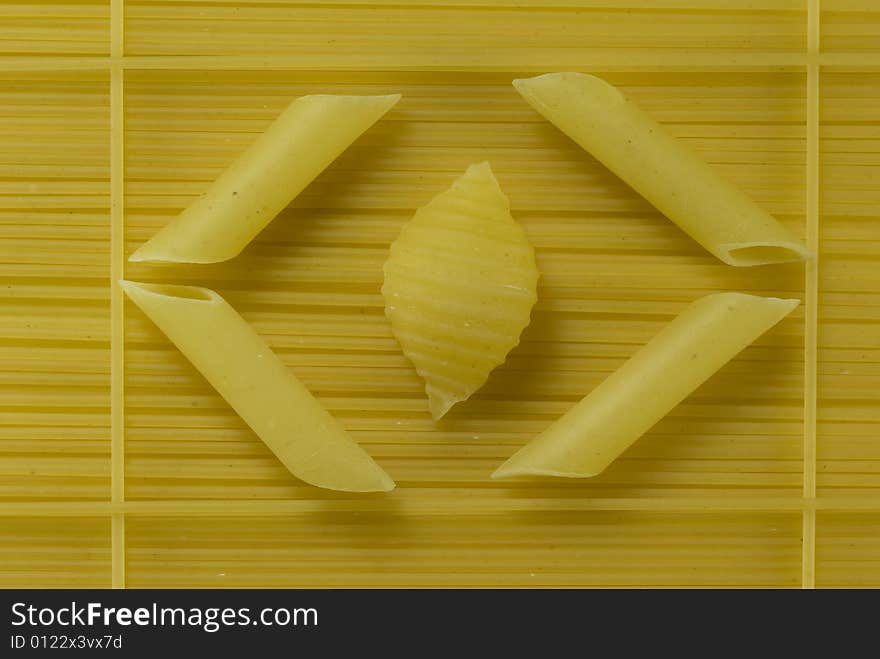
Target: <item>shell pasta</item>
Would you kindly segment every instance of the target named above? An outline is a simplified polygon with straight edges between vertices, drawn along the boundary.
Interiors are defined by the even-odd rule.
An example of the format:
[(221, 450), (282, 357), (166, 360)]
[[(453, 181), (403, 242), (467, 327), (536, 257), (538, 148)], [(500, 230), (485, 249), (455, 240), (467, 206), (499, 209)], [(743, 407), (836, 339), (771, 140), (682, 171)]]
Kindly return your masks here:
[(521, 226), (511, 217), (509, 204), (487, 162), (472, 166), (447, 190), (419, 209), (392, 245), (384, 269), (383, 293), (393, 333), (425, 382), (432, 416), (439, 420), (455, 403), (465, 400), (484, 383), (492, 370), (504, 361), (509, 351), (518, 344), (521, 332), (529, 323), (531, 310), (536, 301), (538, 274), (534, 252)]

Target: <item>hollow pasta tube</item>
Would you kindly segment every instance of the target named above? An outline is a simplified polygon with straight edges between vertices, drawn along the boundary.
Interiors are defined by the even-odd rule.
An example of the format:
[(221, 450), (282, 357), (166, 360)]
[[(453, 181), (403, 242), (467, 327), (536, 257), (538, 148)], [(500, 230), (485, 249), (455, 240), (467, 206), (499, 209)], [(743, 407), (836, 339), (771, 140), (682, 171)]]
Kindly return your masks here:
[(783, 318), (799, 304), (799, 300), (765, 297), (729, 292), (709, 295), (694, 302), (603, 382), (541, 434), (529, 442), (496, 470), (492, 478), (533, 475), (580, 478), (598, 475), (640, 437), (692, 392), (738, 353)]
[(130, 256), (128, 260), (192, 263), (215, 263), (234, 258), (282, 210), (313, 180), (354, 141), (390, 109), (400, 98), (399, 94), (380, 96), (310, 95), (295, 99), (275, 120), (211, 185), (208, 190)]
[(239, 314), (217, 292), (201, 287), (162, 285), (122, 281), (121, 286), (130, 299), (157, 325), (273, 452), (294, 476), (310, 484), (327, 489), (355, 492), (390, 491), (395, 485), (393, 481), (347, 433), (338, 421), (330, 415)]
[(512, 81), (514, 87), (541, 114), (633, 188), (710, 252), (728, 265), (749, 266), (802, 260), (809, 257), (809, 251), (781, 223), (718, 173), (680, 140), (674, 137), (616, 88), (596, 76), (565, 72)]

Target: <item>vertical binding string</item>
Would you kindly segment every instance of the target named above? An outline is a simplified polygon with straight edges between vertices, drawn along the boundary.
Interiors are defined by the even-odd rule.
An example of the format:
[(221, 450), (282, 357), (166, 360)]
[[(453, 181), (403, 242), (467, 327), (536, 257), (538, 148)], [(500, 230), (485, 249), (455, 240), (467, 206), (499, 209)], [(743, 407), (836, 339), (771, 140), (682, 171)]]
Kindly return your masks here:
[[(806, 213), (806, 239), (808, 247), (816, 258), (806, 263), (805, 298), (804, 436), (803, 479), (803, 496), (806, 503), (812, 504), (816, 497), (817, 367), (818, 299), (819, 209), (819, 107), (820, 101), (819, 86), (820, 0), (809, 0), (807, 23), (807, 90), (806, 180), (807, 186)], [(802, 588), (815, 588), (815, 577), (816, 515), (814, 505), (804, 506), (803, 521)]]
[[(110, 45), (110, 135), (111, 265), (110, 270), (111, 320), (111, 500), (113, 504), (124, 504), (125, 437), (124, 416), (124, 302), (118, 281), (124, 277), (124, 146), (124, 74), (122, 62), (123, 52), (124, 10), (123, 0), (111, 0)], [(125, 513), (114, 513), (111, 517), (111, 584), (113, 588), (125, 588)]]

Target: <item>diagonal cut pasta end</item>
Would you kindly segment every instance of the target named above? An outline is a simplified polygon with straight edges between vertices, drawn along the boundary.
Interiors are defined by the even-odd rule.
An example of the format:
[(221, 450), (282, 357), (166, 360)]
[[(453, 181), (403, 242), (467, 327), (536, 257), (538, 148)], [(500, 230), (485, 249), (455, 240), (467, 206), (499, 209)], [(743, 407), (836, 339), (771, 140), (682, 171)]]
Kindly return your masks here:
[(795, 241), (782, 241), (766, 241), (723, 244), (718, 245), (718, 255), (720, 259), (729, 265), (738, 266), (755, 266), (812, 260), (813, 256), (805, 246)]
[(201, 287), (143, 283), (121, 280), (119, 284), (128, 297), (158, 326), (296, 478), (319, 487), (347, 492), (382, 492), (394, 489), (395, 483), (370, 456), (348, 434), (339, 422), (330, 415), (250, 326), (217, 292)]
[(132, 262), (148, 261), (178, 263), (216, 263), (236, 257), (251, 240), (338, 156), (400, 100), (401, 94), (374, 96), (334, 95), (310, 95), (295, 99), (255, 141), (188, 207), (129, 257)]
[(736, 293), (718, 293), (696, 300), (610, 376), (541, 434), (528, 443), (497, 469), (491, 477), (495, 479), (520, 476), (549, 476), (583, 478), (598, 475), (641, 436), (733, 357), (792, 311), (801, 301)]
[(552, 468), (545, 468), (538, 465), (527, 462), (520, 463), (511, 458), (499, 467), (491, 474), (490, 478), (494, 480), (522, 477), (545, 477), (568, 478), (588, 478), (598, 475), (598, 473), (570, 472)]
[(160, 284), (141, 282), (134, 282), (126, 280), (119, 280), (119, 285), (129, 298), (139, 306), (151, 297), (167, 298), (199, 302), (217, 303), (223, 300), (214, 290), (202, 287), (170, 284)]
[(626, 97), (615, 87), (594, 75), (576, 72), (555, 72), (522, 79), (513, 79), (512, 85), (530, 105), (543, 114), (545, 110), (567, 111), (582, 103), (593, 103), (611, 106), (626, 103)]

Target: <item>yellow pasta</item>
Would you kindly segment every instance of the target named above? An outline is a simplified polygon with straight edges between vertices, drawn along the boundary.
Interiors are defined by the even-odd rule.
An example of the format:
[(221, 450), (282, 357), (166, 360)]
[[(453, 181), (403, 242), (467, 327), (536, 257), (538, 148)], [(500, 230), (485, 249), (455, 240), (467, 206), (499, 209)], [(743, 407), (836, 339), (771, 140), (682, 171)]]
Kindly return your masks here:
[(126, 293), (145, 314), (150, 317), (275, 454), (293, 475), (310, 484), (329, 489), (356, 492), (388, 491), (394, 488), (394, 482), (346, 432), (338, 421), (330, 415), (234, 309), (217, 293), (207, 288), (149, 284), (124, 281), (120, 283)]
[(530, 312), (535, 302), (538, 273), (533, 249), (520, 225), (511, 217), (509, 201), (499, 186), (488, 163), (473, 165), (449, 188), (418, 210), (393, 244), (384, 267), (383, 295), (394, 335), (424, 381), (433, 419), (440, 419), (455, 403), (465, 400), (485, 382), (492, 370), (504, 361), (509, 351), (518, 344), (521, 332), (529, 324)]
[(594, 76), (567, 72), (548, 74), (512, 82), (520, 94), (539, 112), (626, 182), (709, 251), (727, 264), (738, 266), (749, 266), (801, 260), (809, 255), (808, 251), (783, 225), (715, 171), (705, 162), (611, 85)]
[(778, 322), (799, 304), (799, 300), (771, 298), (735, 293), (719, 293), (706, 296), (693, 303), (616, 371), (540, 435), (528, 443), (495, 471), (493, 478), (529, 475), (572, 477), (588, 477), (598, 475), (625, 450), (687, 396), (745, 347)]
[(129, 260), (199, 263), (215, 263), (233, 258), (322, 171), (356, 139), (390, 109), (400, 98), (400, 94), (381, 96), (312, 95), (295, 99), (253, 144), (212, 184), (208, 190), (132, 255)]

